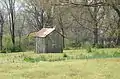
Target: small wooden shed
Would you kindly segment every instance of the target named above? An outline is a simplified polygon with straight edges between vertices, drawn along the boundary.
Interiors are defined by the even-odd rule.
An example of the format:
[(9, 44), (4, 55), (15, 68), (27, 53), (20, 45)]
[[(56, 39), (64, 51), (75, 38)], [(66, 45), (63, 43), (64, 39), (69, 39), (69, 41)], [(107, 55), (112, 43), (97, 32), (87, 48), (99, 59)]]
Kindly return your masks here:
[(63, 42), (62, 44), (63, 40), (62, 42), (62, 36), (57, 32), (55, 28), (44, 28), (40, 30), (41, 31), (36, 32), (36, 52), (39, 53), (62, 53), (63, 51), (63, 44), (62, 46)]

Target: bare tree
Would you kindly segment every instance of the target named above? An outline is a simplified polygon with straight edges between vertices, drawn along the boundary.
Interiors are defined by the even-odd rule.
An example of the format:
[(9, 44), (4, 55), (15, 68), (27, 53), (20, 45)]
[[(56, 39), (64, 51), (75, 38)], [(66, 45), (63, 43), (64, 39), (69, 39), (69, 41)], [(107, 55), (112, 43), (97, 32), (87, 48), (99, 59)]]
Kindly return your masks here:
[(13, 47), (15, 47), (15, 0), (9, 0), (9, 13), (10, 25), (11, 38), (12, 38)]
[(15, 0), (5, 0), (1, 1), (1, 2), (8, 12), (8, 14), (9, 20), (8, 18), (9, 22), (9, 26), (11, 26), (9, 28), (11, 36), (13, 47), (15, 46)]
[(120, 1), (118, 0), (113, 1), (109, 0), (104, 0), (106, 1), (102, 1), (90, 4), (86, 5), (83, 6), (94, 7), (98, 7), (103, 6), (103, 7), (107, 6), (110, 7), (117, 13), (118, 17), (117, 26), (117, 31), (116, 29), (117, 33), (117, 40), (116, 45), (120, 45), (120, 8), (119, 10), (120, 5)]
[(26, 4), (25, 9), (26, 16), (29, 16), (25, 18), (27, 19), (27, 21), (34, 29), (36, 31), (40, 30), (44, 27), (45, 23), (45, 19), (44, 15), (45, 13), (45, 9), (41, 6), (43, 5), (38, 4), (42, 1), (36, 0), (32, 1), (34, 0), (26, 0)]
[[(64, 28), (63, 17), (61, 12), (59, 12), (58, 17), (58, 24), (60, 25), (60, 29), (61, 31), (63, 36), (61, 37), (63, 37), (62, 42), (63, 40), (63, 48), (65, 48), (65, 39), (64, 34), (65, 36)], [(60, 10), (59, 9), (59, 11), (60, 11)]]

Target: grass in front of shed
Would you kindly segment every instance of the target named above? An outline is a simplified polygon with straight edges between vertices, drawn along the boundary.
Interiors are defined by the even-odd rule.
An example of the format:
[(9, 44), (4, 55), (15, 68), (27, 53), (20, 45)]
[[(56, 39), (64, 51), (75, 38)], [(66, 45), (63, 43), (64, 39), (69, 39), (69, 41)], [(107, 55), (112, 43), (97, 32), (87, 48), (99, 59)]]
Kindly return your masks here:
[(120, 65), (120, 61), (117, 61), (120, 59), (104, 59), (106, 60), (100, 59), (95, 60), (91, 59), (93, 60), (72, 60), (68, 61), (52, 62), (47, 62), (31, 63), (10, 63), (0, 64), (0, 79), (120, 79), (120, 74), (119, 76), (120, 70), (119, 71)]
[[(120, 56), (119, 55), (119, 49), (93, 49), (91, 53), (87, 53), (86, 50), (82, 49), (83, 50), (65, 50), (63, 54), (53, 54), (55, 53), (47, 54), (36, 54), (32, 52), (11, 53), (5, 54), (0, 54), (0, 79), (120, 79), (120, 74), (119, 76), (120, 70), (120, 60), (118, 57), (116, 58), (116, 56)], [(63, 60), (59, 61), (38, 61), (38, 60), (35, 62), (26, 62), (24, 59), (28, 57), (28, 58), (30, 57), (34, 59), (38, 58), (41, 56), (46, 60), (47, 58), (51, 59), (55, 60), (59, 58), (59, 57), (63, 57), (65, 58), (70, 56), (74, 59)], [(104, 55), (113, 56), (115, 55), (115, 57), (115, 58), (110, 58), (108, 57), (107, 59), (101, 58), (91, 58), (79, 59), (79, 60), (73, 57), (75, 57), (79, 55), (90, 56), (97, 56), (97, 55), (101, 57)], [(44, 58), (45, 56), (46, 58)]]

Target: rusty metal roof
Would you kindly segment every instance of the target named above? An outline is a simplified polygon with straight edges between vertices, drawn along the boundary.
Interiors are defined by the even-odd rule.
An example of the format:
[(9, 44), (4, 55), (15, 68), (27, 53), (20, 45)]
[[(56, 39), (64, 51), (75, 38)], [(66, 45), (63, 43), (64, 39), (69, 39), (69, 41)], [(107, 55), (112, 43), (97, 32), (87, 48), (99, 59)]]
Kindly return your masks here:
[(51, 33), (56, 29), (54, 28), (42, 28), (40, 31), (36, 32), (36, 37), (45, 37)]

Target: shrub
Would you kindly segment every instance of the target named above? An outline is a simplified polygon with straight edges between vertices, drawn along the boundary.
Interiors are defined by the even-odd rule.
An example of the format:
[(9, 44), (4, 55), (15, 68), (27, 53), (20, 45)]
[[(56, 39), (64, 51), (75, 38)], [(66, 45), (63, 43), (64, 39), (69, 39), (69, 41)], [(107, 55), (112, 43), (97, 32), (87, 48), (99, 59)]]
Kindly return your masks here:
[(1, 50), (0, 53), (6, 53), (6, 50)]
[(21, 49), (21, 46), (17, 46), (17, 45), (13, 47), (9, 50), (12, 52), (23, 52), (24, 51), (22, 47)]
[(113, 57), (119, 57), (120, 56), (120, 52), (119, 51), (115, 51), (113, 55)]
[(31, 63), (43, 61), (47, 61), (47, 57), (46, 59), (44, 55), (40, 55), (42, 56), (36, 58), (28, 57), (24, 57), (24, 61), (29, 62), (33, 62)]
[(23, 41), (23, 46), (28, 50), (34, 50), (35, 43), (35, 39), (32, 37), (27, 37), (29, 38), (24, 38)]
[(63, 57), (67, 57), (69, 56), (65, 53), (63, 53)]
[(18, 36), (17, 38), (16, 36), (16, 42), (15, 40), (16, 45), (14, 47), (12, 43), (11, 36), (10, 35), (6, 35), (5, 37), (4, 35), (3, 42), (3, 47), (7, 53), (16, 52), (22, 52), (28, 50), (33, 50), (35, 45), (34, 46), (35, 43), (34, 38), (27, 38), (24, 36), (21, 37), (21, 41)]
[(32, 62), (33, 63), (37, 61), (33, 58), (30, 57), (26, 57), (25, 56), (24, 61), (28, 62)]
[(104, 45), (102, 44), (97, 44), (96, 43), (95, 48), (104, 48)]
[(79, 41), (77, 42), (70, 42), (68, 45), (68, 47), (72, 47), (76, 48), (77, 47), (81, 47), (81, 42)]
[(6, 35), (3, 40), (3, 47), (4, 45), (3, 49), (4, 48), (3, 52), (11, 53), (12, 52), (22, 52), (23, 51), (22, 47), (24, 47), (17, 44), (19, 44), (18, 41), (19, 41), (16, 37), (16, 46), (13, 46), (11, 38), (9, 35)]
[(92, 44), (88, 42), (84, 42), (86, 43), (83, 43), (81, 48), (86, 49), (87, 53), (91, 53), (92, 51)]
[(88, 53), (91, 53), (92, 51), (92, 45), (90, 43), (86, 42), (86, 45), (85, 43), (84, 47)]
[(86, 49), (88, 53), (91, 53), (92, 52), (92, 48), (91, 47), (87, 47)]
[(69, 47), (65, 47), (64, 50), (71, 50), (71, 48)]
[(37, 58), (38, 61), (38, 59), (42, 61), (46, 61), (46, 59), (44, 55), (41, 55), (40, 58)]
[(7, 53), (12, 51), (11, 50), (11, 49), (13, 45), (12, 44), (10, 36), (6, 36), (4, 39), (3, 43), (4, 47), (4, 49)]

